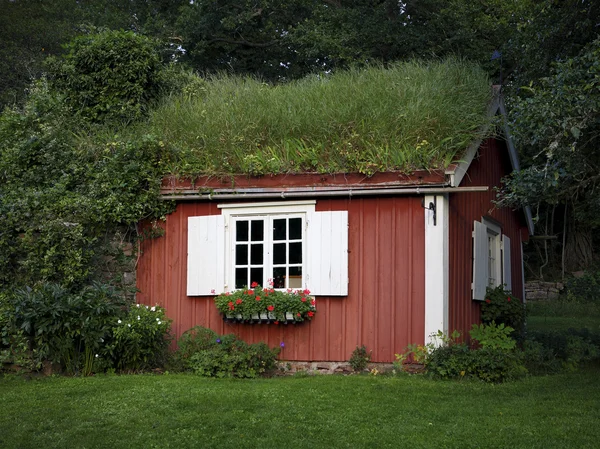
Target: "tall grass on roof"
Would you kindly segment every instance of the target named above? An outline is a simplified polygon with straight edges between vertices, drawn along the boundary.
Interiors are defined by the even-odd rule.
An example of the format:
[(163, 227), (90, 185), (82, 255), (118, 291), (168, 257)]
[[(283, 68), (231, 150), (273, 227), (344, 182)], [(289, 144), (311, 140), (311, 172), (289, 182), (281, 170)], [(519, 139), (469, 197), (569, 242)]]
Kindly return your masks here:
[(414, 61), (396, 64), (386, 69), (379, 67), (346, 71), (324, 76), (315, 75), (287, 84), (271, 86), (254, 79), (229, 76), (221, 76), (198, 82), (180, 96), (171, 99), (155, 112), (152, 122), (155, 129), (175, 151), (167, 170), (174, 174), (188, 175), (230, 173), (258, 174), (300, 172), (354, 172), (399, 171), (408, 172), (418, 169), (442, 169), (460, 157), (467, 146), (490, 120), (486, 113), (491, 97), (490, 81), (479, 67), (459, 60), (451, 59), (437, 62)]

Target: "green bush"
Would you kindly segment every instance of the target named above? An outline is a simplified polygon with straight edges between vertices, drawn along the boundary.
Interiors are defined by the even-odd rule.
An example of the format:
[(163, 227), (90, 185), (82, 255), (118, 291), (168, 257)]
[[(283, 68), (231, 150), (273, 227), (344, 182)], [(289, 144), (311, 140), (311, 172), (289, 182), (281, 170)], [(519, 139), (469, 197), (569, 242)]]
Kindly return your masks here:
[(121, 314), (124, 303), (120, 295), (110, 286), (95, 284), (74, 292), (56, 284), (44, 283), (32, 288), (26, 288), (4, 294), (4, 307), (1, 333), (4, 345), (10, 346), (10, 350), (22, 359), (28, 354), (30, 367), (40, 368), (44, 361), (59, 363), (67, 373), (89, 375), (92, 371), (94, 356), (110, 336), (112, 323)]
[(46, 62), (53, 86), (64, 95), (65, 101), (75, 112), (90, 121), (99, 123), (111, 121), (120, 121), (127, 122), (140, 119), (146, 114), (149, 103), (159, 95), (163, 81), (161, 77), (162, 66), (156, 41), (131, 31), (119, 31), (107, 30), (75, 37), (66, 47), (67, 53), (60, 58), (49, 57)]
[(436, 347), (430, 345), (428, 353), (425, 359), (425, 367), (428, 374), (437, 378), (446, 379), (476, 378), (486, 382), (497, 383), (516, 379), (526, 375), (527, 371), (524, 365), (522, 352), (515, 350), (516, 342), (509, 336), (513, 328), (493, 324), (474, 325), (470, 333), (472, 338), (480, 343), (481, 349), (472, 349), (465, 343), (458, 341), (460, 335), (455, 331), (451, 337), (441, 338), (442, 344)]
[(365, 347), (364, 345), (360, 347), (357, 346), (350, 356), (349, 362), (352, 368), (355, 372), (359, 372), (364, 370), (371, 359), (371, 353), (367, 351), (366, 345)]
[(220, 336), (211, 330), (197, 326), (183, 334), (178, 343), (178, 348), (175, 358), (179, 363), (182, 369), (192, 371), (199, 375), (210, 377), (222, 377), (255, 378), (276, 368), (276, 359), (279, 352), (279, 348), (270, 349), (265, 343), (248, 344), (233, 334)]
[(509, 291), (505, 291), (501, 285), (497, 287), (487, 289), (486, 298), (481, 307), (481, 319), (484, 324), (488, 324), (494, 322), (499, 325), (501, 324), (512, 327), (516, 332), (517, 336), (522, 335), (525, 321), (525, 309), (522, 301), (518, 298), (512, 295)]
[(511, 350), (516, 347), (516, 341), (511, 336), (514, 329), (503, 324), (498, 325), (494, 322), (487, 324), (473, 324), (472, 328), (469, 333), (472, 339), (476, 340), (484, 349), (494, 349)]
[(114, 318), (110, 341), (96, 357), (103, 359), (99, 361), (101, 367), (113, 367), (122, 371), (139, 371), (162, 366), (167, 359), (170, 340), (169, 336), (171, 320), (166, 317), (164, 309), (157, 306), (150, 307), (137, 304), (130, 308), (127, 314), (121, 318)]
[(591, 332), (587, 329), (571, 329), (564, 331), (536, 331), (528, 333), (528, 341), (541, 345), (547, 353), (551, 353), (560, 362), (562, 369), (575, 370), (580, 364), (600, 358), (600, 334)]
[(561, 371), (562, 365), (560, 361), (552, 350), (541, 343), (537, 341), (525, 340), (523, 346), (523, 350), (524, 364), (530, 374), (535, 375), (555, 374)]
[(595, 303), (600, 304), (600, 271), (593, 271), (591, 272), (587, 272), (581, 277), (568, 279), (565, 283), (565, 288), (568, 300), (586, 303)]
[(444, 379), (449, 379), (462, 378), (467, 375), (467, 372), (470, 349), (465, 343), (452, 343), (454, 344), (443, 345), (432, 349), (427, 358), (425, 364), (426, 370), (428, 374), (434, 377)]

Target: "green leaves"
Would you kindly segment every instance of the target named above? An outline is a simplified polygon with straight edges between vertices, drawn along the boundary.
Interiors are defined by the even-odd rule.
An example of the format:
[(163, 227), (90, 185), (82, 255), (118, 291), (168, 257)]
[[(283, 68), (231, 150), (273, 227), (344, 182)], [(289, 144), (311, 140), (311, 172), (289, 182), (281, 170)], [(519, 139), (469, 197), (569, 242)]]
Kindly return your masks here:
[(129, 31), (105, 31), (100, 33), (80, 36), (67, 45), (68, 53), (61, 58), (48, 58), (47, 65), (53, 87), (63, 94), (65, 101), (76, 114), (93, 123), (122, 122), (127, 123), (141, 119), (146, 114), (148, 104), (159, 95), (161, 84), (160, 72), (162, 68), (157, 42)]

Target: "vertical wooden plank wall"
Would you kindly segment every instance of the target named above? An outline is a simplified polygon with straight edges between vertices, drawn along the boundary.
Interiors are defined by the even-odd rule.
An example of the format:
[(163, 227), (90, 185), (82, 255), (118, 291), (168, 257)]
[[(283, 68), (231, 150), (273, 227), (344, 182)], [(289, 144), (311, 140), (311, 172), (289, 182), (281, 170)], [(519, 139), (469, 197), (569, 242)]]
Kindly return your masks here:
[(314, 320), (300, 325), (248, 324), (224, 323), (215, 308), (211, 297), (186, 297), (187, 217), (197, 215), (212, 215), (221, 213), (214, 202), (180, 203), (175, 212), (167, 217), (164, 236), (144, 241), (137, 272), (138, 302), (149, 305), (157, 304), (166, 308), (168, 316), (174, 320), (173, 330), (177, 338), (186, 330), (196, 325), (206, 326), (220, 333), (235, 333), (247, 342), (264, 341), (272, 347), (286, 344), (279, 357), (284, 360), (313, 361), (347, 361), (356, 346), (364, 345), (372, 352), (372, 361), (389, 362), (410, 343), (424, 343), (424, 216), (419, 197), (404, 197), (341, 199), (318, 199), (316, 207), (317, 211), (349, 210), (349, 293), (347, 297), (317, 297), (317, 313)]
[(474, 220), (480, 221), (483, 216), (491, 217), (502, 224), (502, 232), (511, 239), (511, 268), (513, 291), (517, 297), (521, 296), (523, 285), (521, 262), (521, 232), (526, 230), (523, 213), (505, 208), (498, 209), (491, 202), (496, 199), (496, 192), (492, 186), (501, 186), (501, 178), (512, 171), (505, 142), (495, 139), (488, 139), (481, 146), (460, 186), (490, 186), (490, 190), (486, 192), (451, 194), (449, 204), (450, 219), (449, 232), (449, 279), (450, 283), (449, 302), (449, 322), (450, 330), (458, 329), (462, 335), (467, 335), (472, 323), (480, 323), (480, 301), (472, 301), (471, 294), (473, 251), (472, 231)]

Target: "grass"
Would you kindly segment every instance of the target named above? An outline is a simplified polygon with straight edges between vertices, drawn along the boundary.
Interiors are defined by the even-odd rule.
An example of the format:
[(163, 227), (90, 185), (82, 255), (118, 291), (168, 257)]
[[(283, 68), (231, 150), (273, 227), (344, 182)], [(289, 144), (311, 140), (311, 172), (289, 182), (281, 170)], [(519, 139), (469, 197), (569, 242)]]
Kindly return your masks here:
[(186, 375), (142, 376), (110, 376), (87, 378), (52, 378), (27, 381), (20, 378), (0, 378), (0, 448), (130, 448), (134, 447), (155, 448), (281, 448), (341, 447), (482, 448), (595, 448), (600, 437), (597, 379), (598, 372), (589, 370), (577, 373), (535, 378), (503, 385), (489, 385), (476, 382), (440, 382), (421, 377), (323, 376), (300, 378), (282, 378), (238, 381), (209, 379)]
[(600, 305), (593, 302), (581, 302), (573, 300), (569, 300), (557, 299), (559, 300), (541, 301), (531, 301), (527, 303), (528, 316), (527, 321), (528, 329), (533, 330), (552, 330), (556, 331), (565, 330), (570, 328), (581, 329), (585, 328), (600, 333)]
[(385, 69), (378, 67), (310, 77), (282, 85), (270, 86), (255, 79), (225, 76), (196, 81), (187, 87), (182, 95), (171, 98), (153, 113), (151, 123), (154, 130), (173, 150), (172, 159), (165, 161), (165, 172), (190, 175), (243, 173), (256, 174), (302, 172), (353, 172), (370, 173), (377, 171), (428, 169), (444, 168), (461, 156), (466, 147), (490, 121), (486, 111), (491, 98), (490, 82), (482, 70), (467, 62), (451, 59), (437, 62), (406, 62), (393, 65)]

